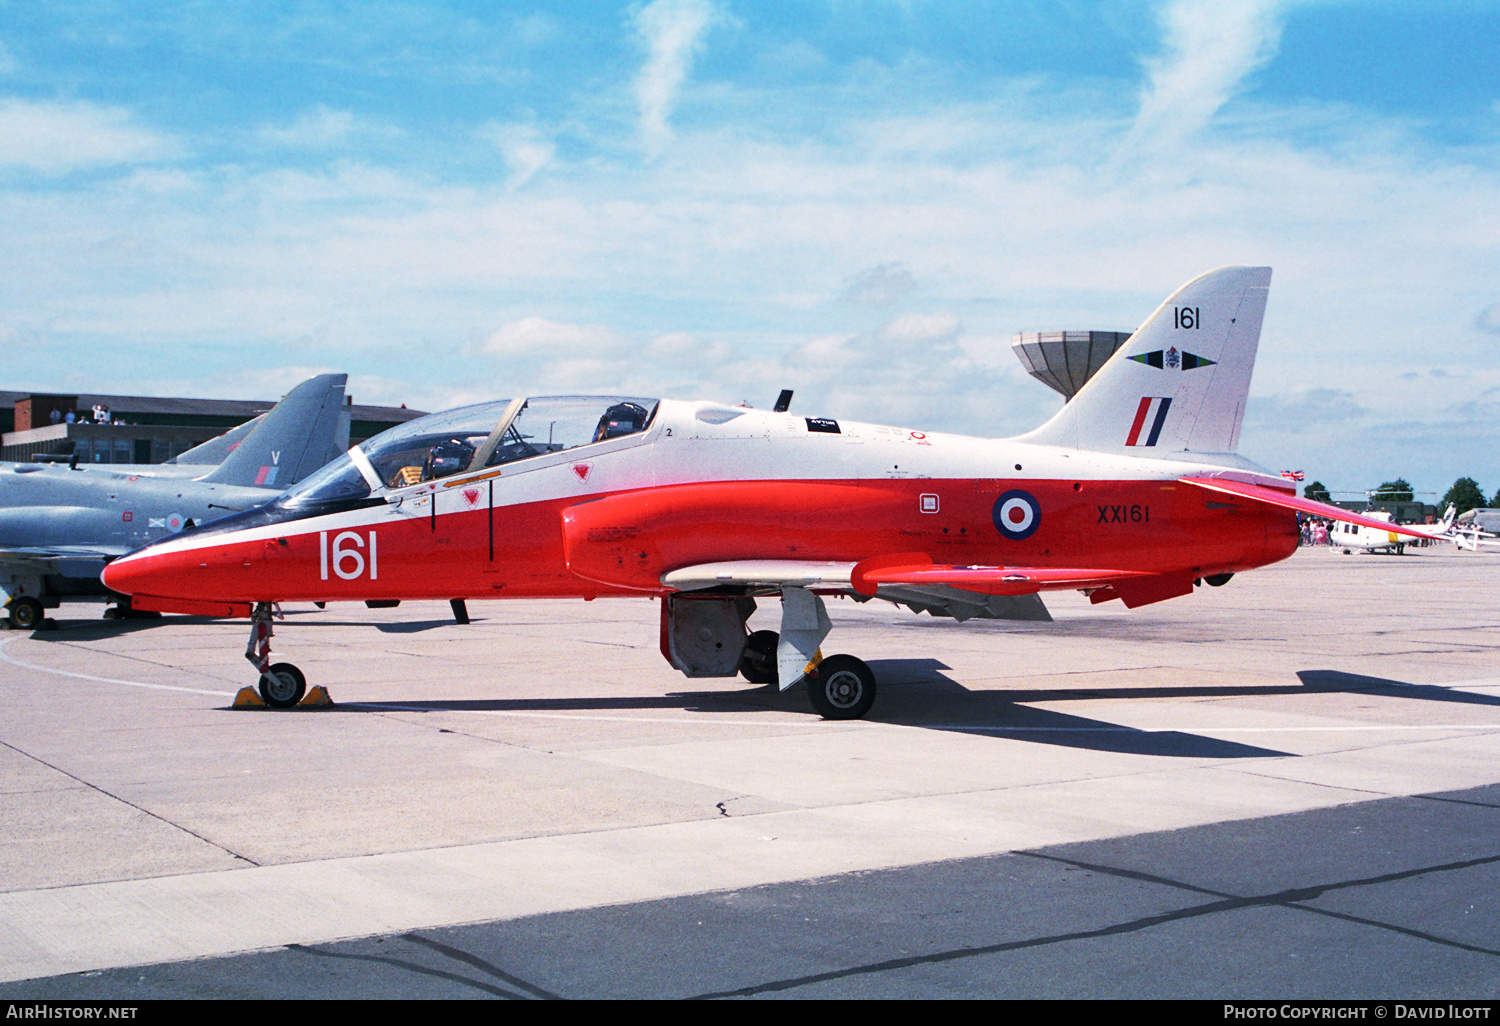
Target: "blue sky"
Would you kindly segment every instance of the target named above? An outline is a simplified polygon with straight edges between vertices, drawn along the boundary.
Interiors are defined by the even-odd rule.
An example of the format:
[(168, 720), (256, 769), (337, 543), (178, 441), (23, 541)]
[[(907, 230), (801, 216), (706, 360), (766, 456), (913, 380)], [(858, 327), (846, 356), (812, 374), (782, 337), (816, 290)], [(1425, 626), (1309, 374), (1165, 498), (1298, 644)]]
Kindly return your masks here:
[(803, 412), (985, 435), (1018, 434), (1050, 416), (1059, 400), (1023, 373), (1008, 346), (1013, 331), (1041, 328), (1132, 329), (1184, 280), (1224, 263), (1269, 263), (1276, 272), (1241, 450), (1269, 467), (1299, 467), (1337, 490), (1366, 488), (1398, 475), (1439, 494), (1461, 473), (1500, 489), (1500, 3), (1426, 1), (1009, 2), (656, 0), (652, 3), (0, 2), (0, 335), (7, 388), (269, 398), (317, 370), (348, 370), (357, 400), (435, 408), (523, 392), (623, 392), (769, 404), (787, 386)]

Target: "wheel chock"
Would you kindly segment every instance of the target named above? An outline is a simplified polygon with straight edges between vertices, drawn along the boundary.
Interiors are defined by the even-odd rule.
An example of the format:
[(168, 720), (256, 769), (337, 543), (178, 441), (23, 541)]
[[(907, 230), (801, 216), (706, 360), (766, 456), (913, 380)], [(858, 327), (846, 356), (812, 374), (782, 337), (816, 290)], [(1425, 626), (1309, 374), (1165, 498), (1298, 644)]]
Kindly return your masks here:
[(241, 688), (237, 693), (232, 707), (236, 709), (255, 708), (269, 708), (259, 694), (256, 688), (247, 686)]
[[(236, 695), (232, 707), (236, 709), (266, 709), (270, 708), (260, 695), (257, 687), (245, 686), (240, 689)], [(321, 686), (315, 686), (308, 689), (304, 697), (295, 708), (330, 708), (335, 705), (326, 688)]]

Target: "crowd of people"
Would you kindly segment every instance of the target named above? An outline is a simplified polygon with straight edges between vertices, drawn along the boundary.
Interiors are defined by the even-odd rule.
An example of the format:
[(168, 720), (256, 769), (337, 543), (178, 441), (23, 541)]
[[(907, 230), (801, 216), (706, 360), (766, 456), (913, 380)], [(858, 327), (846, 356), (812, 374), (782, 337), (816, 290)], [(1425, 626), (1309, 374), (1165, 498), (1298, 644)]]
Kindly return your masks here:
[(1298, 514), (1300, 526), (1302, 546), (1319, 545), (1331, 545), (1330, 532), (1332, 521), (1326, 518)]

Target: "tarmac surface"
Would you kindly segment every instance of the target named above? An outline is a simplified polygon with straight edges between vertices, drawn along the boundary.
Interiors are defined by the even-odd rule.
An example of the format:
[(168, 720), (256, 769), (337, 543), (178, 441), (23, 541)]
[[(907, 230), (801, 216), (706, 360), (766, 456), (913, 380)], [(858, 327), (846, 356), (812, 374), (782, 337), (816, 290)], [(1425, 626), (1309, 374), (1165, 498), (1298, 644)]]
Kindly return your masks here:
[[(656, 603), (644, 601), (469, 603), (473, 624), (456, 626), (445, 603), (287, 608), (273, 650), (333, 693), (333, 709), (233, 711), (234, 691), (251, 681), (245, 620), (99, 621), (100, 605), (64, 605), (52, 631), (0, 633), (0, 998), (341, 997), (1106, 997), (1478, 999), (1500, 998), (1500, 558), (1438, 547), (1389, 558), (1316, 549), (1193, 595), (1131, 611), (1066, 593), (1046, 596), (1054, 624), (936, 620), (878, 603), (829, 602), (835, 628), (823, 651), (857, 654), (875, 669), (882, 692), (866, 721), (823, 722), (798, 688), (781, 695), (734, 680), (685, 680), (660, 658)], [(763, 603), (752, 627), (775, 627), (775, 603)]]

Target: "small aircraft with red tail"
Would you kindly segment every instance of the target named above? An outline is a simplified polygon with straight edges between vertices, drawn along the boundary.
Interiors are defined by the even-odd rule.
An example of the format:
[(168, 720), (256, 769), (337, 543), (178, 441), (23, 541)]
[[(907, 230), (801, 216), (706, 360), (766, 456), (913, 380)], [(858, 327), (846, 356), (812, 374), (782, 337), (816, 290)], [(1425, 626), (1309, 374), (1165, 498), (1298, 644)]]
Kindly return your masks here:
[[(820, 653), (831, 626), (823, 597), (876, 598), (946, 617), (1049, 619), (1037, 593), (1068, 588), (1133, 608), (1180, 596), (1290, 556), (1299, 543), (1298, 511), (1376, 527), (1370, 519), (1294, 495), (1283, 478), (1235, 454), (1269, 286), (1270, 268), (1227, 267), (1192, 280), (1167, 299), (1059, 413), (1028, 435), (990, 440), (699, 402), (623, 397), (518, 398), (427, 416), (377, 435), (272, 502), (131, 552), (106, 566), (102, 581), (141, 609), (253, 618), (249, 657), (268, 705), (285, 707), (301, 701), (306, 680), (292, 664), (269, 662), (273, 602), (648, 596), (661, 600), (661, 649), (669, 664), (690, 677), (734, 676), (787, 687), (805, 679), (814, 709), (832, 720), (861, 717), (875, 700), (876, 679), (866, 664), (853, 656)], [(780, 631), (748, 632), (747, 621), (759, 598), (781, 597)]]

